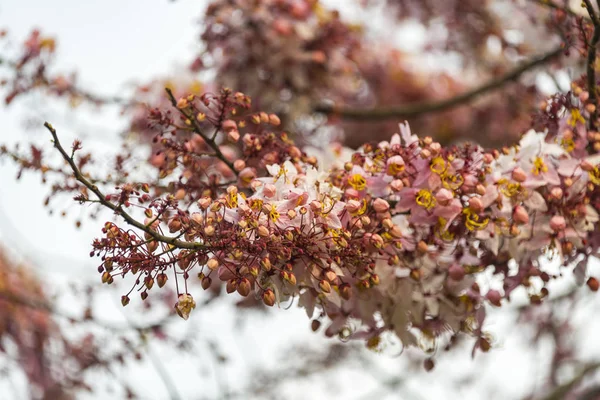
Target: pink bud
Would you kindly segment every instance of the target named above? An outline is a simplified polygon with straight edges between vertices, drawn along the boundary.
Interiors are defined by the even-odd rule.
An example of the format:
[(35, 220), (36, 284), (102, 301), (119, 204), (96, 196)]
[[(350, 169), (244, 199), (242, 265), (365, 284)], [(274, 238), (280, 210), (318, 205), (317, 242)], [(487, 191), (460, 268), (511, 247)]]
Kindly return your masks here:
[(453, 194), (450, 190), (443, 188), (438, 191), (436, 195), (436, 199), (442, 206), (446, 206), (453, 198)]
[(239, 177), (242, 182), (243, 183), (247, 185), (252, 181), (255, 179), (256, 175), (253, 169), (248, 167), (246, 167), (239, 173)]
[(396, 192), (402, 190), (404, 186), (402, 180), (398, 179), (396, 179), (390, 183), (390, 188), (391, 186), (392, 190)]
[(263, 190), (265, 197), (270, 198), (274, 197), (276, 193), (277, 190), (275, 185), (269, 183), (267, 184), (266, 184)]
[(389, 203), (385, 200), (380, 198), (377, 198), (373, 203), (373, 207), (376, 212), (379, 213), (384, 213), (388, 211), (390, 207)]
[(225, 132), (232, 130), (236, 130), (238, 129), (237, 124), (234, 120), (229, 119), (222, 122), (222, 130), (227, 131)]
[(269, 114), (269, 122), (271, 125), (278, 126), (282, 123), (281, 122), (278, 116), (274, 114)]
[(464, 278), (465, 274), (465, 271), (463, 267), (457, 264), (454, 264), (450, 266), (448, 270), (448, 274), (451, 279), (455, 281), (460, 281)]
[(496, 290), (489, 290), (486, 295), (486, 299), (492, 304), (499, 307), (501, 306), (501, 301), (502, 297), (500, 293)]
[(320, 201), (313, 200), (310, 204), (310, 207), (313, 212), (320, 212), (322, 209), (322, 203), (318, 202)]
[(245, 161), (239, 159), (235, 161), (233, 165), (234, 165), (234, 169), (239, 172), (240, 171), (244, 169), (246, 165)]
[(347, 188), (349, 189), (346, 189), (344, 194), (347, 199), (356, 199), (359, 197), (359, 193), (356, 189), (352, 188)]
[(295, 146), (291, 146), (288, 150), (289, 155), (293, 158), (296, 159), (301, 157), (302, 155), (302, 153), (299, 148)]
[(258, 235), (262, 237), (268, 237), (270, 234), (269, 229), (263, 225), (262, 225), (258, 227), (257, 232), (258, 230)]
[(525, 224), (529, 223), (529, 216), (526, 209), (523, 206), (519, 205), (514, 208), (513, 215), (513, 221), (518, 224)]
[(566, 227), (566, 221), (564, 217), (559, 215), (556, 215), (552, 217), (550, 221), (550, 228), (556, 232), (564, 230)]
[(198, 203), (199, 207), (205, 210), (209, 207), (212, 202), (212, 200), (208, 197), (204, 197), (200, 199), (199, 198)]
[(238, 142), (240, 138), (240, 134), (238, 130), (231, 130), (227, 132), (227, 139), (232, 143), (236, 143)]
[(586, 102), (589, 98), (589, 92), (587, 91), (583, 91), (579, 94), (579, 98), (582, 102)]
[(517, 182), (523, 182), (527, 179), (527, 175), (525, 171), (522, 168), (518, 167), (514, 169), (512, 173), (512, 178)]
[(203, 215), (200, 213), (199, 213), (195, 212), (197, 213), (192, 213), (191, 218), (192, 221), (199, 225), (202, 224), (203, 220)]
[[(360, 202), (357, 200), (351, 199), (353, 200), (349, 200), (346, 204), (346, 210), (351, 213), (355, 213), (359, 211), (361, 208), (361, 202)], [(312, 207), (312, 202), (311, 205)]]
[(551, 194), (550, 192), (552, 198), (559, 200), (563, 197), (563, 190), (559, 187), (554, 187), (553, 189), (552, 187)]
[(494, 161), (494, 157), (493, 155), (489, 153), (485, 153), (483, 157), (484, 162), (487, 164), (489, 164), (493, 162)]

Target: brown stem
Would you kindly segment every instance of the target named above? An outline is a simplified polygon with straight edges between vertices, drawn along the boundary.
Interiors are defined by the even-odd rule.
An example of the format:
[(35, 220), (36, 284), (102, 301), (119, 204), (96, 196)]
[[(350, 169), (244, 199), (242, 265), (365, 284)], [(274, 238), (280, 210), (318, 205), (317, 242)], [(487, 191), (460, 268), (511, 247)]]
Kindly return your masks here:
[(54, 144), (65, 160), (70, 166), (76, 179), (85, 186), (97, 196), (100, 203), (104, 206), (114, 211), (118, 215), (122, 217), (127, 223), (145, 232), (157, 241), (183, 249), (200, 250), (204, 248), (203, 244), (192, 242), (182, 241), (175, 238), (162, 235), (153, 230), (148, 226), (136, 220), (123, 209), (121, 205), (115, 204), (107, 200), (105, 195), (100, 191), (98, 187), (85, 178), (77, 166), (73, 158), (65, 150), (62, 146), (59, 140), (55, 129), (47, 121), (43, 124), (50, 132), (53, 138)]
[(590, 113), (590, 117), (588, 121), (589, 130), (596, 130), (597, 110), (598, 102), (596, 86), (595, 63), (596, 65), (596, 48), (600, 38), (600, 20), (597, 15), (590, 0), (584, 0), (585, 6), (594, 26), (594, 32), (589, 44), (586, 68), (587, 74), (587, 84), (589, 95), (589, 103), (594, 105), (594, 111)]
[(569, 392), (582, 380), (590, 373), (594, 372), (600, 367), (600, 363), (591, 363), (582, 368), (571, 380), (557, 387), (550, 393), (546, 396), (540, 399), (543, 400), (559, 400), (564, 399)]
[(165, 88), (170, 100), (173, 107), (177, 109), (180, 113), (188, 119), (191, 123), (195, 133), (201, 136), (205, 141), (215, 152), (215, 157), (225, 163), (233, 173), (237, 176), (238, 174), (233, 165), (224, 155), (221, 151), (218, 145), (214, 140), (214, 134), (212, 139), (206, 135), (205, 135), (197, 121), (195, 117), (190, 110), (177, 107), (177, 101), (174, 96), (170, 88)]
[(438, 112), (466, 103), (484, 94), (501, 88), (510, 81), (514, 81), (524, 73), (537, 66), (542, 65), (555, 58), (565, 51), (563, 44), (546, 53), (533, 58), (505, 74), (486, 83), (479, 87), (454, 97), (437, 102), (421, 102), (406, 106), (396, 106), (367, 109), (322, 104), (315, 106), (313, 110), (320, 113), (339, 116), (345, 119), (354, 120), (378, 120), (402, 117), (412, 117), (427, 113)]

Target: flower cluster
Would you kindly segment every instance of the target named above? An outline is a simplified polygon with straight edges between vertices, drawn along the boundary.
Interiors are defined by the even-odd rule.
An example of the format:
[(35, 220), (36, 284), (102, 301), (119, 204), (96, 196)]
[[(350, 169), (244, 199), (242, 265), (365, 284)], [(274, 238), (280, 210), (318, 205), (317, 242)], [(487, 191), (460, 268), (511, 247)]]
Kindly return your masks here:
[[(190, 202), (173, 195), (151, 200), (142, 186), (121, 187), (121, 194), (107, 195), (104, 201), (131, 224), (131, 216), (123, 210), (136, 198), (145, 207), (146, 221), (137, 224), (143, 235), (106, 223), (104, 238), (96, 240), (92, 254), (102, 255), (102, 282), (111, 283), (116, 275), (134, 274), (144, 300), (156, 282), (159, 288), (166, 284), (168, 270), (173, 270), (178, 291), (177, 313), (186, 319), (197, 304), (188, 292), (188, 280), (194, 268), (204, 290), (212, 286), (215, 280), (223, 282), (228, 293), (236, 292), (245, 297), (253, 294), (269, 307), (296, 296), (318, 326), (325, 316), (330, 321), (325, 334), (366, 339), (370, 348), (379, 348), (383, 333), (392, 330), (405, 346), (418, 345), (427, 350), (440, 343), (450, 343), (459, 332), (477, 336), (476, 347), (487, 351), (491, 339), (482, 331), (486, 303), (500, 307), (517, 287), (524, 287), (533, 304), (548, 296), (547, 283), (557, 276), (547, 272), (537, 259), (545, 255), (555, 258), (566, 267), (578, 261), (578, 274), (584, 277), (587, 259), (598, 251), (600, 160), (593, 154), (597, 135), (584, 126), (591, 109), (585, 92), (575, 87), (578, 97), (568, 102), (558, 97), (545, 103), (543, 114), (555, 114), (558, 126), (550, 134), (529, 130), (517, 145), (492, 152), (471, 144), (445, 148), (428, 137), (419, 140), (404, 123), (390, 141), (364, 147), (329, 171), (316, 169), (314, 159), (300, 152), (287, 137), (271, 158), (262, 150), (276, 134), (262, 130), (244, 134), (235, 160), (228, 161), (239, 178), (229, 185), (217, 186)], [(197, 100), (206, 105), (215, 96), (183, 97), (173, 102), (187, 126), (194, 126), (190, 118), (207, 119), (219, 128), (217, 138), (227, 138), (247, 126), (228, 117), (238, 114), (246, 96), (225, 91), (217, 104), (226, 105), (232, 95), (235, 107), (221, 106), (218, 120), (200, 112)], [(240, 117), (240, 121), (277, 125), (277, 117), (259, 113)], [(500, 279), (484, 288), (476, 278), (486, 270)], [(129, 294), (123, 296), (123, 305), (129, 304)], [(189, 129), (203, 138), (201, 129)]]

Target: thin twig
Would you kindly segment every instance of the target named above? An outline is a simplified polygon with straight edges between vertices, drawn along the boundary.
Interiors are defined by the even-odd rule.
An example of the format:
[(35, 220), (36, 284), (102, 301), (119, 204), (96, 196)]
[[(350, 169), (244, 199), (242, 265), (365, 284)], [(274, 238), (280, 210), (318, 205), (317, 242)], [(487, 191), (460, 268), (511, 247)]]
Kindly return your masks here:
[(82, 173), (77, 166), (74, 160), (64, 149), (59, 140), (55, 129), (47, 121), (43, 124), (50, 132), (53, 138), (55, 148), (59, 151), (65, 160), (70, 166), (74, 174), (75, 179), (81, 183), (91, 191), (98, 197), (98, 201), (104, 206), (112, 210), (118, 215), (122, 217), (127, 223), (145, 232), (157, 241), (183, 249), (198, 250), (205, 248), (202, 244), (193, 242), (182, 241), (175, 238), (162, 235), (155, 231), (149, 226), (138, 221), (126, 212), (121, 205), (113, 203), (107, 200), (105, 195), (100, 191), (98, 187), (89, 181)]
[(532, 59), (509, 72), (478, 87), (455, 97), (437, 102), (421, 102), (406, 106), (396, 106), (367, 109), (321, 104), (314, 107), (315, 112), (339, 116), (345, 119), (354, 120), (377, 120), (404, 117), (413, 117), (427, 113), (439, 112), (468, 102), (484, 94), (501, 88), (509, 82), (517, 79), (524, 73), (537, 66), (542, 65), (555, 58), (566, 50), (563, 44), (546, 53)]
[(590, 373), (594, 372), (600, 367), (600, 363), (591, 363), (582, 368), (571, 380), (557, 387), (550, 393), (546, 396), (539, 400), (560, 400), (564, 399), (567, 394), (582, 380)]
[(52, 306), (49, 302), (32, 299), (24, 297), (9, 291), (0, 291), (0, 299), (14, 304), (15, 305), (26, 307), (38, 311), (45, 312), (60, 318), (63, 318), (71, 322), (84, 323), (92, 323), (100, 327), (113, 331), (123, 331), (134, 330), (139, 332), (148, 331), (162, 326), (170, 316), (168, 316), (154, 323), (146, 325), (140, 325), (130, 324), (126, 325), (116, 324), (96, 319), (80, 318), (69, 315)]
[(536, 4), (542, 6), (565, 12), (567, 14), (576, 17), (582, 17), (587, 20), (588, 18), (580, 14), (573, 10), (569, 7), (568, 6), (564, 7), (556, 4), (550, 0), (529, 0)]
[(600, 38), (600, 20), (597, 15), (590, 0), (584, 0), (585, 5), (594, 26), (594, 31), (588, 49), (587, 66), (586, 64), (587, 76), (587, 84), (589, 95), (589, 103), (594, 104), (594, 110), (590, 113), (590, 117), (588, 121), (589, 130), (595, 130), (596, 128), (597, 111), (598, 101), (597, 97), (595, 68), (596, 60), (596, 48)]
[(232, 162), (227, 159), (220, 149), (218, 144), (214, 140), (215, 135), (211, 138), (205, 135), (197, 121), (195, 117), (190, 110), (177, 107), (177, 101), (172, 92), (170, 88), (165, 88), (172, 105), (176, 109), (191, 122), (193, 128), (195, 133), (202, 137), (207, 144), (215, 151), (215, 157), (224, 162), (233, 173), (237, 176), (238, 172), (234, 167)]

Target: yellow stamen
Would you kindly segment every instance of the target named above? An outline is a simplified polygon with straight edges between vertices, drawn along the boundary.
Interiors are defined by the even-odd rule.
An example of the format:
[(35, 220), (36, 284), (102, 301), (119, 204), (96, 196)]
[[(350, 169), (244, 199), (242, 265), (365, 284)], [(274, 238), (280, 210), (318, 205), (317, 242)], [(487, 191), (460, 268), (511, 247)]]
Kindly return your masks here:
[(429, 210), (434, 207), (436, 202), (435, 199), (430, 191), (426, 189), (421, 189), (417, 194), (415, 200), (417, 204)]
[(366, 180), (362, 175), (358, 174), (354, 174), (348, 179), (348, 183), (355, 189), (359, 191), (365, 190), (366, 186)]

